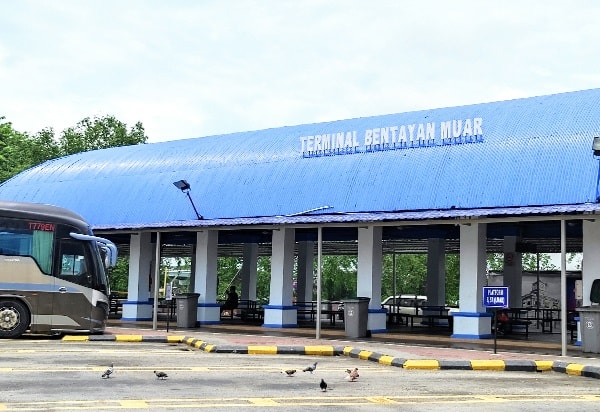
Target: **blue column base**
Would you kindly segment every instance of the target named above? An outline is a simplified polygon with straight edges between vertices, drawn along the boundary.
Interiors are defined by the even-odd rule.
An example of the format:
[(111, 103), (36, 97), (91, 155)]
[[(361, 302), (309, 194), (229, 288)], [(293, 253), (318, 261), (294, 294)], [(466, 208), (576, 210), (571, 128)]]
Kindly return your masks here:
[(480, 335), (472, 334), (453, 334), (452, 333), (451, 338), (460, 339), (471, 339), (475, 340), (482, 339), (489, 339), (493, 338), (493, 334), (478, 334)]

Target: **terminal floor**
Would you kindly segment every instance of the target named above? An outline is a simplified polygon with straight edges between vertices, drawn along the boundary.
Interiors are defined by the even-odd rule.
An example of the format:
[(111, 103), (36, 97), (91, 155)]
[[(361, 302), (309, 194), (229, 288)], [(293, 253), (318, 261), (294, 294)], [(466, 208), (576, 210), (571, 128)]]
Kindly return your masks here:
[[(246, 342), (253, 342), (252, 337), (256, 337), (256, 345), (260, 342), (287, 342), (280, 345), (289, 344), (294, 341), (310, 342), (314, 340), (315, 344), (320, 344), (324, 341), (341, 341), (356, 340), (347, 336), (342, 323), (332, 328), (328, 321), (323, 321), (318, 336), (315, 324), (307, 323), (295, 328), (265, 328), (259, 323), (246, 323), (236, 319), (231, 320), (227, 319), (216, 325), (204, 325), (194, 328), (178, 328), (175, 321), (158, 320), (155, 330), (153, 322), (141, 321), (122, 321), (118, 319), (109, 319), (107, 330), (108, 334), (131, 333), (147, 335), (167, 333), (192, 336), (204, 333), (224, 335), (244, 335)], [(507, 336), (498, 335), (497, 339), (459, 339), (450, 337), (451, 333), (447, 327), (432, 328), (427, 326), (401, 327), (388, 328), (387, 333), (378, 333), (371, 336), (358, 338), (362, 343), (369, 342), (375, 344), (427, 346), (432, 347), (489, 351), (493, 351), (495, 346), (497, 350), (531, 354), (559, 356), (562, 352), (561, 335), (556, 330), (552, 333), (544, 333), (531, 328), (527, 339), (524, 333)], [(587, 354), (582, 352), (581, 348), (570, 341), (570, 334), (567, 334), (567, 356), (596, 358), (598, 354)]]

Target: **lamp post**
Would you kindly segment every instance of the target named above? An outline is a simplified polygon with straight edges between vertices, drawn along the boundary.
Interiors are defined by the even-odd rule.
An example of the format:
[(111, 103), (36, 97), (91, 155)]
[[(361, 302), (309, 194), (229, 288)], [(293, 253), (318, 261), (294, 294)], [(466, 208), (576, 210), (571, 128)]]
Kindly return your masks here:
[(173, 185), (177, 187), (179, 189), (184, 193), (186, 194), (191, 204), (196, 215), (198, 220), (202, 220), (203, 216), (199, 214), (197, 210), (189, 192), (190, 192), (191, 187), (189, 183), (185, 180), (178, 180), (180, 181), (173, 182)]

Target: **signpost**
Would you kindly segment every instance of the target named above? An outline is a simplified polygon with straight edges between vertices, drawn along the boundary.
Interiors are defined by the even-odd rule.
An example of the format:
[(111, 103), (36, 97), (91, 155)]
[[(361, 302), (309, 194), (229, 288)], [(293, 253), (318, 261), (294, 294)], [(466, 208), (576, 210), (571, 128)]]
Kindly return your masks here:
[(167, 334), (169, 331), (169, 322), (171, 315), (171, 311), (173, 300), (173, 282), (170, 282), (166, 284), (165, 297), (166, 302), (167, 300), (167, 323), (166, 328)]
[(487, 308), (494, 308), (493, 314), (494, 318), (492, 323), (495, 327), (494, 328), (494, 353), (498, 352), (497, 351), (497, 332), (498, 328), (497, 321), (497, 310), (500, 308), (505, 309), (509, 307), (509, 294), (508, 287), (502, 286), (496, 287), (483, 287), (483, 306)]

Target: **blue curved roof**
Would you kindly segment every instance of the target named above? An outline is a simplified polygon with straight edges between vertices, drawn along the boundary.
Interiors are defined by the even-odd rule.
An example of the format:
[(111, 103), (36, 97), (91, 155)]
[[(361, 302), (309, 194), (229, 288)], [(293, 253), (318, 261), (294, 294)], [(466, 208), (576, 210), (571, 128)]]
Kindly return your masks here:
[[(422, 213), (433, 218), (471, 210), (522, 214), (515, 209), (576, 205), (573, 210), (597, 210), (599, 161), (592, 153), (592, 137), (600, 135), (600, 88), (531, 98), (352, 119), (92, 151), (51, 160), (21, 173), (0, 185), (0, 199), (53, 204), (73, 210), (85, 217), (94, 228), (130, 228), (174, 225), (196, 225), (312, 222), (373, 220), (377, 216), (390, 219)], [(204, 220), (198, 222), (188, 199), (172, 183), (183, 178), (191, 185), (190, 195)]]

